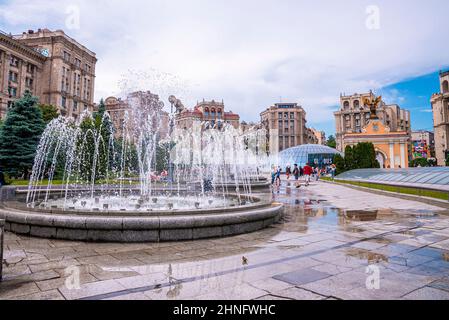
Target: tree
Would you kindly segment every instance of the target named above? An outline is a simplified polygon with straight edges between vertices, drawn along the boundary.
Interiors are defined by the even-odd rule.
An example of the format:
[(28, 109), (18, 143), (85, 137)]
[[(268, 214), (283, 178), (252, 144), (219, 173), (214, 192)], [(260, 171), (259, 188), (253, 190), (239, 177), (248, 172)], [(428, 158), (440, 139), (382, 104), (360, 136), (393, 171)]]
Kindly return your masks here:
[(430, 164), (426, 158), (419, 157), (421, 158), (417, 158), (410, 161), (410, 167), (426, 167), (430, 166)]
[(337, 144), (336, 143), (335, 137), (332, 135), (330, 135), (327, 140), (327, 146), (335, 149)]
[(345, 160), (340, 154), (336, 154), (334, 157), (334, 163), (336, 167), (336, 173), (339, 174), (340, 174), (346, 171), (345, 164)]
[(57, 107), (52, 105), (45, 104), (41, 104), (40, 106), (39, 104), (39, 109), (41, 110), (43, 119), (46, 124), (50, 123), (53, 120), (59, 117), (59, 112)]
[(354, 158), (354, 150), (352, 146), (346, 146), (345, 151), (345, 156), (344, 160), (345, 166), (345, 171), (347, 171), (352, 170), (357, 168), (357, 164)]
[(356, 168), (360, 169), (365, 168), (380, 168), (380, 165), (376, 158), (376, 155), (374, 145), (370, 142), (362, 142), (353, 147), (353, 156), (355, 163), (354, 169)]
[(0, 164), (6, 172), (13, 176), (17, 176), (21, 175), (27, 180), (29, 172), (32, 167), (37, 148), (41, 135), (45, 128), (45, 124), (43, 120), (41, 111), (37, 106), (38, 98), (33, 96), (30, 91), (27, 90), (22, 98), (15, 101), (12, 107), (8, 112), (6, 119), (0, 130)]

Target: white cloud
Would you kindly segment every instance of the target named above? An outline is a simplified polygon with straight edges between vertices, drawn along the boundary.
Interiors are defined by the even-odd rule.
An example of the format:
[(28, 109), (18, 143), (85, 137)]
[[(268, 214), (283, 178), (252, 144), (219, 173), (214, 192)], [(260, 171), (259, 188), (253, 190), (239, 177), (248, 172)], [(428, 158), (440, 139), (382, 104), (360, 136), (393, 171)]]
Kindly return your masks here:
[[(449, 51), (449, 42), (441, 40), (441, 31), (447, 29), (448, 2), (444, 0), (433, 0), (422, 2), (376, 0), (321, 1), (303, 1), (293, 0), (273, 1), (169, 0), (138, 1), (100, 0), (53, 1), (47, 0), (24, 1), (16, 0), (0, 4), (0, 27), (6, 31), (19, 32), (32, 28), (45, 27), (64, 29), (66, 6), (79, 5), (81, 14), (80, 29), (67, 32), (98, 54), (96, 89), (96, 99), (119, 92), (117, 84), (121, 76), (131, 70), (148, 70), (152, 68), (175, 75), (189, 84), (183, 95), (186, 105), (190, 106), (202, 98), (224, 100), (228, 108), (241, 114), (243, 119), (255, 121), (262, 110), (280, 99), (301, 102), (308, 113), (309, 124), (319, 128), (333, 122), (332, 107), (339, 103), (339, 94), (359, 92), (380, 88), (403, 79), (433, 71), (449, 64), (449, 57), (440, 53)], [(374, 4), (380, 8), (380, 30), (366, 29), (366, 7)]]

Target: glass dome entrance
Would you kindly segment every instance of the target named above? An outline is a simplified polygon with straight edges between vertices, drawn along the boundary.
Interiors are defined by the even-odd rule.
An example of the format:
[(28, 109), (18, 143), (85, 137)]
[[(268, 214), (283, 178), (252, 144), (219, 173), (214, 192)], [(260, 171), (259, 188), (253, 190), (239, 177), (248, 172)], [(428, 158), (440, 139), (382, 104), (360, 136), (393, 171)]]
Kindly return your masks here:
[(339, 153), (337, 150), (323, 145), (316, 145), (308, 144), (294, 147), (287, 149), (281, 152), (279, 158), (279, 163), (282, 167), (286, 167), (288, 165), (293, 166), (295, 163), (302, 167), (308, 163), (312, 166), (324, 167), (333, 163), (334, 156)]

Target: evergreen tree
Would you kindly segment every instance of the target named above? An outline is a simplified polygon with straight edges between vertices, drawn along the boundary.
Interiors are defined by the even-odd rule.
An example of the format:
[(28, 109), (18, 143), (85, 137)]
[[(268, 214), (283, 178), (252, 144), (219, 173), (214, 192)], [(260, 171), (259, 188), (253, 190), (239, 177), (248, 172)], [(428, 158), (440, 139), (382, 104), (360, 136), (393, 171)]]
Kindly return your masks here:
[(336, 143), (335, 137), (332, 135), (330, 135), (327, 140), (327, 146), (335, 149), (337, 144)]
[(39, 104), (39, 109), (41, 110), (43, 119), (46, 124), (59, 117), (59, 115), (58, 108), (52, 105), (41, 104), (40, 106)]
[(339, 174), (340, 174), (346, 171), (345, 164), (345, 160), (340, 154), (336, 154), (334, 157), (334, 163), (336, 167), (336, 173)]
[(25, 179), (28, 178), (29, 172), (32, 167), (36, 151), (41, 135), (44, 130), (45, 126), (40, 109), (37, 106), (38, 98), (33, 96), (30, 91), (27, 90), (22, 98), (15, 101), (12, 107), (8, 112), (6, 119), (0, 129), (0, 165), (7, 172), (14, 176), (22, 175)]
[(353, 156), (356, 163), (355, 169), (356, 168), (360, 169), (365, 168), (380, 168), (380, 165), (377, 160), (374, 145), (370, 142), (362, 142), (353, 147)]
[(353, 155), (354, 150), (353, 147), (349, 146), (346, 146), (345, 151), (344, 164), (345, 162), (345, 171), (347, 171), (352, 170), (357, 168), (357, 164), (354, 158), (354, 153)]

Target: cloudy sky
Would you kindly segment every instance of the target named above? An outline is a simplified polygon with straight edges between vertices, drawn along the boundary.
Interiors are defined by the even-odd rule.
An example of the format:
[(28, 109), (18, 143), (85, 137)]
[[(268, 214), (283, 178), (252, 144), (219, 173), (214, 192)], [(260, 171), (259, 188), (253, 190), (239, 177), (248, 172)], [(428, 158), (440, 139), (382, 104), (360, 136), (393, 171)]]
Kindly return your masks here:
[(67, 0), (52, 1), (48, 0), (0, 0), (0, 29), (15, 34), (26, 30), (39, 28), (62, 29), (97, 54), (96, 100), (119, 93), (121, 79), (146, 74), (145, 87), (164, 96), (169, 92), (179, 95), (187, 106), (192, 107), (198, 99), (224, 99), (227, 109), (239, 113), (244, 120), (257, 121), (262, 110), (277, 101), (300, 102), (307, 112), (309, 125), (334, 133), (333, 111), (338, 107), (340, 93), (352, 93), (372, 90), (385, 96), (386, 103), (398, 103), (403, 107), (412, 109), (413, 126), (417, 129), (430, 129), (432, 125), (429, 100), (431, 93), (438, 90), (438, 70), (449, 67), (449, 41), (447, 41), (449, 2), (445, 0), (409, 1), (403, 0), (350, 0), (338, 1), (262, 0), (126, 0)]

